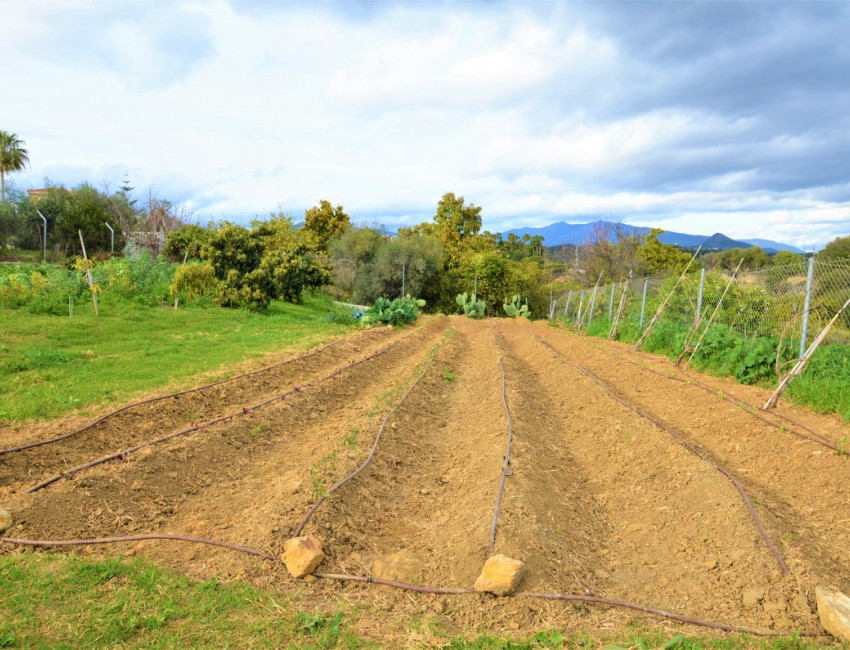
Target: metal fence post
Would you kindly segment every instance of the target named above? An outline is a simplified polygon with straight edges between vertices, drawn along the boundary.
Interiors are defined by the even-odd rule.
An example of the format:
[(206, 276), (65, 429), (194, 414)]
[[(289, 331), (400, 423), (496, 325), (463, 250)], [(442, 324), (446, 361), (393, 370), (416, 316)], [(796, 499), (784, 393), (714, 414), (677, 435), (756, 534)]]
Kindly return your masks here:
[(616, 282), (612, 283), (611, 292), (609, 303), (608, 320), (609, 324), (612, 320), (613, 314), (613, 307), (615, 292), (617, 284)]
[(568, 314), (568, 311), (573, 294), (573, 290), (570, 290), (566, 303), (564, 310), (563, 315), (566, 318)]
[(808, 272), (802, 324), (800, 351), (799, 355), (802, 360), (807, 348), (807, 340), (809, 320), (809, 313), (811, 305), (811, 301), (813, 285), (814, 269), (814, 253), (809, 259)]
[(644, 283), (641, 309), (639, 326), (639, 330), (642, 330), (645, 316), (645, 312), (647, 293), (649, 281), (648, 279), (645, 279)]
[(695, 326), (698, 326), (701, 318), (701, 311), (703, 300), (704, 290), (704, 286), (706, 273), (706, 269), (704, 267), (701, 271), (700, 283), (698, 293), (698, 299), (696, 311), (696, 315)]

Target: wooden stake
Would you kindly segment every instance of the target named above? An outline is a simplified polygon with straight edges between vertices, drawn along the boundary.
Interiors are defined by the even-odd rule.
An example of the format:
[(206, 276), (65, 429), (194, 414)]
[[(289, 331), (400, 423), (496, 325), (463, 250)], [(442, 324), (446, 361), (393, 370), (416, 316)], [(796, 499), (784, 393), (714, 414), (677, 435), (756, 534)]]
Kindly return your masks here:
[[(86, 268), (86, 278), (92, 295), (95, 314), (97, 316), (99, 315), (99, 311), (97, 297), (97, 293), (94, 289), (93, 281), (90, 269), (87, 263)], [(84, 259), (88, 262), (84, 241), (82, 235), (81, 230), (78, 230), (79, 237), (81, 244), (82, 251)]]
[(624, 309), (628, 289), (630, 280), (628, 278), (625, 282), (615, 317), (610, 331), (607, 339), (612, 340), (616, 337), (620, 318)]
[(842, 314), (850, 305), (850, 298), (849, 298), (838, 311), (811, 345), (793, 368), (785, 377), (765, 404), (764, 408), (767, 409), (775, 407), (781, 395), (793, 379), (795, 377), (801, 374), (807, 363), (810, 358), (822, 342), (834, 324)]
[(697, 257), (701, 249), (701, 245), (700, 245), (687, 265), (671, 291), (664, 300), (660, 306), (633, 349), (633, 352), (637, 352), (659, 318), (663, 312), (665, 307), (683, 279), (686, 275), (690, 267)]
[[(688, 360), (685, 365), (685, 371), (693, 359), (701, 344), (707, 332), (719, 311), (724, 299), (732, 284), (745, 258), (742, 258), (727, 283), (726, 286), (707, 323), (706, 327), (703, 331), (696, 345), (691, 352)], [(678, 366), (685, 355), (690, 349), (690, 344), (693, 339), (692, 335), (688, 340), (683, 351), (677, 360), (675, 365)], [(696, 330), (693, 333), (695, 336)]]

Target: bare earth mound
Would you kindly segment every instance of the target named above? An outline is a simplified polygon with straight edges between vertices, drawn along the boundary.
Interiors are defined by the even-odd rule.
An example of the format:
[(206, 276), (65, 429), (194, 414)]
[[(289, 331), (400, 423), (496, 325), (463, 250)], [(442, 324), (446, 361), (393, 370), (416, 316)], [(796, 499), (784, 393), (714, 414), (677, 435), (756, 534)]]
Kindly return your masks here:
[[(8, 538), (61, 539), (168, 533), (216, 539), (253, 548), (277, 557), (313, 504), (365, 461), (380, 428), (383, 434), (372, 461), (358, 476), (332, 493), (303, 529), (322, 540), (326, 556), (319, 572), (381, 577), (417, 585), (470, 589), (487, 557), (509, 429), (503, 396), (510, 410), (513, 444), (493, 550), (526, 563), (527, 573), (516, 596), (422, 594), (337, 580), (294, 582), (279, 562), (214, 547), (165, 541), (147, 541), (99, 548), (105, 554), (140, 554), (194, 576), (236, 578), (295, 594), (307, 607), (344, 606), (366, 610), (362, 633), (386, 640), (404, 635), (404, 621), (416, 616), (454, 632), (528, 633), (544, 628), (618, 631), (639, 619), (665, 631), (682, 625), (621, 608), (528, 598), (528, 592), (572, 594), (624, 600), (694, 618), (771, 631), (818, 633), (814, 587), (827, 584), (850, 594), (850, 529), (846, 501), (850, 459), (769, 424), (678, 376), (664, 360), (627, 352), (625, 347), (560, 331), (539, 323), (440, 317), (412, 329), (363, 331), (274, 368), (216, 386), (131, 408), (65, 440), (0, 456), (0, 502), (16, 519)], [(781, 406), (780, 411), (835, 441), (848, 434), (848, 426), (837, 419)], [(701, 377), (716, 388), (757, 403), (765, 391)], [(14, 439), (0, 433), (8, 445), (44, 440), (48, 433), (34, 431)], [(89, 461), (112, 455), (110, 461), (80, 470)], [(4, 543), (1, 553), (31, 552)], [(50, 476), (56, 481), (34, 492), (27, 492)], [(55, 433), (73, 430), (81, 424), (66, 422)], [(151, 447), (145, 442), (179, 433)]]

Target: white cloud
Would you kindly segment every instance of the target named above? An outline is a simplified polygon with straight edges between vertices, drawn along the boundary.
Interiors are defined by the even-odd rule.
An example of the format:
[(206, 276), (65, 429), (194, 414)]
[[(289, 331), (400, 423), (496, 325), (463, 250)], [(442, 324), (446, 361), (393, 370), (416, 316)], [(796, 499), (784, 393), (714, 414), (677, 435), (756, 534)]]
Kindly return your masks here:
[[(10, 34), (16, 57), (4, 72), (4, 87), (12, 89), (0, 104), (0, 128), (15, 132), (27, 142), (33, 169), (17, 179), (19, 185), (38, 185), (44, 175), (69, 184), (106, 178), (117, 187), (126, 169), (139, 191), (152, 183), (160, 195), (192, 202), (201, 218), (248, 218), (275, 210), (279, 204), (296, 215), (322, 198), (341, 203), (358, 219), (382, 218), (388, 223), (429, 219), (442, 192), (453, 191), (484, 207), (485, 227), (495, 230), (579, 216), (649, 220), (669, 228), (820, 243), (850, 230), (846, 187), (834, 185), (850, 157), (843, 122), (798, 128), (800, 107), (769, 106), (761, 98), (729, 110), (687, 78), (676, 60), (664, 64), (628, 44), (625, 29), (602, 25), (585, 6), (380, 4), (355, 17), (346, 5), (189, 3), (11, 2), (4, 3), (4, 34)], [(736, 73), (755, 87), (779, 44), (794, 46), (795, 31), (788, 26), (767, 40), (760, 58), (758, 38), (737, 50), (724, 43), (698, 60), (704, 88), (715, 88), (729, 66), (730, 53), (746, 51), (753, 58)], [(808, 100), (814, 111), (823, 101), (815, 87)], [(833, 110), (842, 105), (830, 94)]]

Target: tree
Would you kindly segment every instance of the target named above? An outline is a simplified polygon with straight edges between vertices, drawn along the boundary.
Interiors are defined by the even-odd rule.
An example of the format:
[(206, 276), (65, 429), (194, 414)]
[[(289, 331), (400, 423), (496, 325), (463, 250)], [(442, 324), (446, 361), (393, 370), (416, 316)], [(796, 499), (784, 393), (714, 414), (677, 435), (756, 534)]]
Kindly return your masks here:
[(657, 228), (652, 228), (649, 234), (644, 237), (643, 244), (637, 251), (638, 258), (641, 264), (641, 271), (646, 274), (651, 275), (664, 272), (673, 272), (680, 273), (691, 259), (690, 255), (681, 251), (673, 246), (660, 243), (659, 235), (663, 234), (664, 230)]
[(444, 244), (449, 264), (457, 264), (465, 246), (482, 228), (481, 207), (473, 204), (466, 205), (463, 197), (457, 197), (451, 192), (446, 192), (438, 203), (436, 214), (433, 219), (435, 223), (434, 234)]
[(22, 146), (26, 143), (19, 139), (16, 134), (10, 133), (0, 130), (0, 201), (5, 202), (6, 197), (5, 174), (11, 172), (17, 172), (22, 170), (29, 162), (28, 151)]
[(818, 257), (827, 259), (850, 258), (850, 236), (846, 236), (844, 237), (837, 237), (826, 245), (823, 251), (818, 254)]
[(586, 285), (591, 286), (595, 285), (601, 274), (603, 283), (609, 281), (618, 281), (625, 277), (629, 277), (639, 265), (638, 252), (640, 244), (638, 238), (634, 235), (629, 235), (626, 230), (621, 224), (617, 224), (613, 229), (606, 224), (598, 223), (590, 236), (588, 241), (581, 249)]
[(329, 242), (333, 239), (341, 235), (350, 224), (350, 216), (345, 212), (340, 204), (334, 208), (331, 203), (322, 199), (319, 204), (305, 211), (304, 229), (315, 237), (319, 251), (327, 253)]
[(796, 265), (805, 263), (805, 256), (787, 250), (783, 250), (777, 252), (773, 257), (773, 264), (777, 266)]

